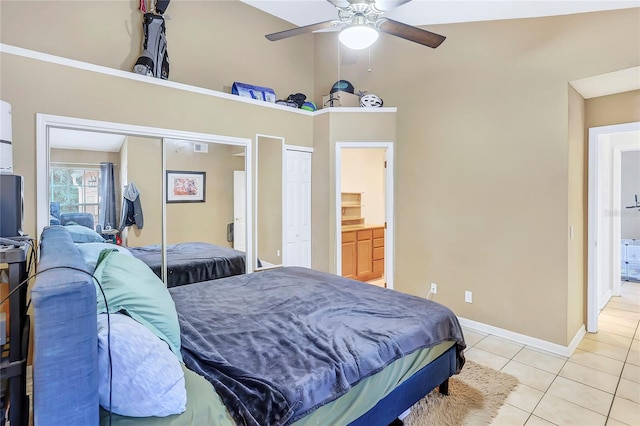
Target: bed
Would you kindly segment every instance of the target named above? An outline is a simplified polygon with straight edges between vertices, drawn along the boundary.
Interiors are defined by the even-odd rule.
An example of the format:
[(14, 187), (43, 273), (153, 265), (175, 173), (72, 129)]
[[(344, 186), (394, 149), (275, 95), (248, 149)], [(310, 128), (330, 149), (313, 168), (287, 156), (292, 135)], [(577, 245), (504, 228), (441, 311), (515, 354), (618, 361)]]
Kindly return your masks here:
[[(185, 242), (166, 246), (167, 266), (167, 287), (173, 287), (246, 273), (245, 253), (230, 248), (202, 242)], [(94, 231), (94, 224), (93, 215), (89, 213), (58, 213), (57, 217), (52, 217), (50, 225), (76, 226), (76, 230), (72, 234), (76, 243), (103, 241), (102, 236)], [(150, 267), (159, 278), (162, 273), (162, 252), (161, 245), (147, 245), (138, 247), (127, 247), (131, 254), (142, 261)], [(81, 233), (80, 239), (76, 239), (78, 225), (88, 229), (85, 233)], [(262, 266), (259, 259), (258, 266)]]
[[(445, 394), (449, 376), (459, 372), (464, 363), (464, 340), (457, 318), (444, 306), (419, 298), (303, 268), (282, 268), (263, 272), (241, 275), (168, 289), (179, 319), (187, 398), (187, 410), (183, 414), (159, 418), (136, 418), (112, 415), (113, 425), (243, 424), (288, 425), (334, 424), (386, 425), (438, 385)], [(43, 273), (37, 277), (32, 293), (34, 308), (34, 409), (36, 426), (49, 424), (84, 425), (108, 423), (108, 415), (98, 409), (96, 314), (96, 289), (86, 272), (60, 269)], [(38, 270), (69, 266), (87, 271), (87, 267), (63, 227), (50, 227), (43, 232)]]
[[(245, 253), (229, 248), (202, 242), (186, 242), (166, 246), (167, 265), (167, 286), (172, 287), (242, 274), (246, 273)], [(161, 276), (162, 262), (161, 245), (148, 245), (140, 247), (128, 247), (131, 254), (148, 265), (159, 278)]]

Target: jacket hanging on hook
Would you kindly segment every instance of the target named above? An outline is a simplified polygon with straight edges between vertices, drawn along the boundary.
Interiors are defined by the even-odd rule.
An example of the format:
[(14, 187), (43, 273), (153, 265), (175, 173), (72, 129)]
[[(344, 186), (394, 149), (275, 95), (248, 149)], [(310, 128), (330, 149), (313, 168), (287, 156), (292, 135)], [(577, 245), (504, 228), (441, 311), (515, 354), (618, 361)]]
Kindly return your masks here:
[(123, 199), (121, 220), (119, 230), (122, 231), (126, 226), (136, 225), (138, 229), (143, 229), (143, 214), (140, 197), (140, 193), (134, 183), (130, 182), (123, 190)]

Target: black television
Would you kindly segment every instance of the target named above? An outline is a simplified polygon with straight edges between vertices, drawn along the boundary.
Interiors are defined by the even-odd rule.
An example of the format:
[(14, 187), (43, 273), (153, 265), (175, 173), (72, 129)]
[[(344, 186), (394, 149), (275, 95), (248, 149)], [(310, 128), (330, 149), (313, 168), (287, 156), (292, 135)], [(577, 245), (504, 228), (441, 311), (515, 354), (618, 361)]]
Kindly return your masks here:
[(23, 206), (23, 177), (11, 174), (0, 174), (0, 237), (13, 237), (22, 236), (23, 218), (24, 213)]

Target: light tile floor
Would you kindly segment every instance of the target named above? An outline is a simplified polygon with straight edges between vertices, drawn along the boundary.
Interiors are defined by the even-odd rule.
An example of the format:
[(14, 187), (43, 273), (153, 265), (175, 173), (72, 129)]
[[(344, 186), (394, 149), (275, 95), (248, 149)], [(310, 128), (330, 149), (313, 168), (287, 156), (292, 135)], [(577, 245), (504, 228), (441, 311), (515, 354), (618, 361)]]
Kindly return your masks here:
[(640, 426), (640, 284), (624, 282), (622, 286), (622, 296), (612, 298), (599, 316), (599, 332), (585, 336), (572, 356), (568, 358), (546, 352), (517, 343), (470, 329), (464, 329), (468, 348), (466, 352), (467, 359), (516, 376), (520, 383), (501, 408), (492, 425), (518, 426), (547, 425), (577, 425), (581, 426), (612, 425)]

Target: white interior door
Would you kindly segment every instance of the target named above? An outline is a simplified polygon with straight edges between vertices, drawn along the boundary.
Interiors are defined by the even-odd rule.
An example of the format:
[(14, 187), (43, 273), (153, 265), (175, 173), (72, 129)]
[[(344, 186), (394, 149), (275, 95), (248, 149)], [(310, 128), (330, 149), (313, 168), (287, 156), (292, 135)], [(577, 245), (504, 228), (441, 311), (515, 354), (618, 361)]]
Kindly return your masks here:
[(234, 187), (234, 228), (233, 249), (246, 252), (246, 177), (244, 171), (234, 171), (234, 177), (233, 181)]
[(287, 266), (294, 266), (311, 267), (311, 153), (289, 149), (285, 150), (284, 183), (285, 187), (284, 194), (284, 241), (283, 264)]

